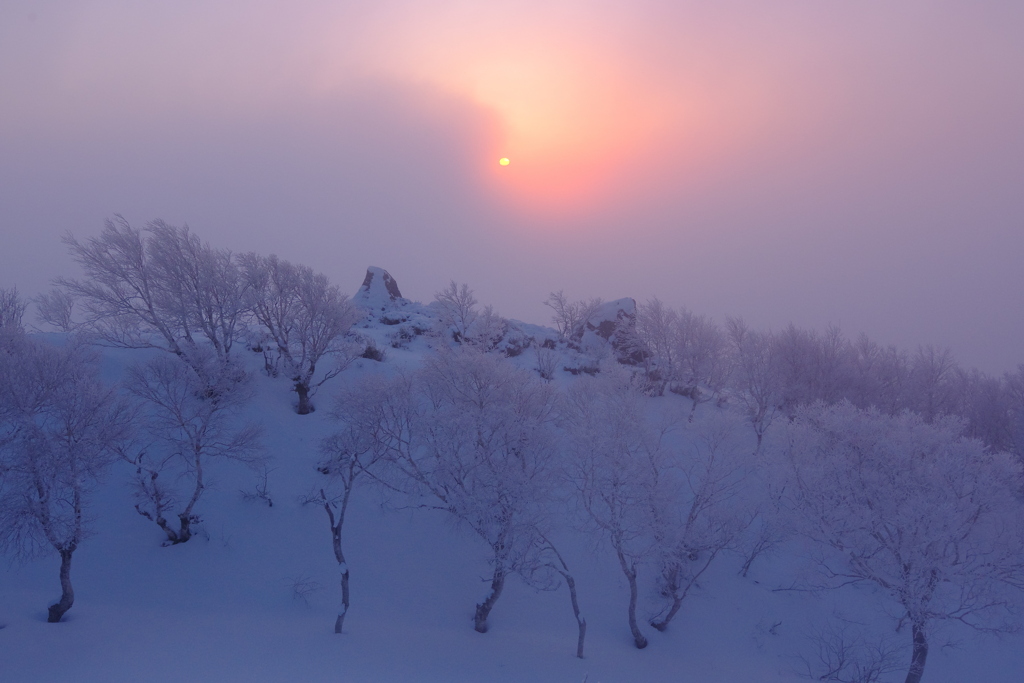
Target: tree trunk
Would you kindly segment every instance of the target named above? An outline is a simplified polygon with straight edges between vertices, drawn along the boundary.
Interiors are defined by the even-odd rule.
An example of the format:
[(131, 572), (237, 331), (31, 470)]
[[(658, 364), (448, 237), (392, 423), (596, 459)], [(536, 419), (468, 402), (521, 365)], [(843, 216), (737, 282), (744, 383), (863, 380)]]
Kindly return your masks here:
[(747, 578), (752, 565), (759, 555), (760, 555), (761, 549), (758, 545), (755, 545), (748, 555), (744, 563), (741, 568), (740, 575), (743, 578)]
[(492, 579), (490, 593), (484, 601), (476, 606), (476, 610), (474, 620), (474, 627), (477, 632), (482, 633), (486, 633), (488, 629), (487, 620), (489, 613), (500, 596), (503, 589), (505, 578), (505, 572), (503, 564), (499, 561), (496, 561), (494, 572)]
[(313, 410), (309, 395), (309, 387), (307, 383), (297, 380), (294, 387), (298, 397), (297, 413), (301, 415), (310, 414)]
[(560, 574), (565, 581), (569, 591), (573, 613), (578, 625), (578, 639), (576, 656), (581, 659), (584, 657), (584, 643), (587, 625), (585, 619), (582, 617), (579, 605), (575, 581), (569, 570), (568, 566), (556, 547), (545, 538), (543, 539), (548, 543), (548, 547), (558, 560), (560, 567), (554, 564), (548, 565)]
[(346, 564), (343, 559), (340, 564), (340, 581), (342, 593), (342, 601), (340, 610), (335, 623), (334, 632), (340, 635), (343, 631), (343, 623), (350, 605), (349, 572)]
[(911, 665), (904, 683), (919, 683), (922, 677), (928, 652), (928, 645), (923, 626), (923, 624), (914, 623), (912, 627), (913, 645)]
[(665, 616), (660, 620), (655, 617), (650, 620), (650, 625), (657, 630), (661, 632), (665, 631), (668, 625), (671, 620), (679, 610), (684, 596), (680, 593), (679, 568), (676, 564), (670, 564), (663, 569), (663, 577), (665, 584), (663, 595), (666, 593), (670, 594), (672, 598), (672, 602)]
[(342, 550), (340, 533), (341, 529), (339, 525), (333, 529), (333, 545), (336, 558), (339, 565), (341, 593), (342, 593), (342, 601), (340, 610), (335, 623), (335, 634), (341, 634), (344, 620), (350, 605), (349, 570)]
[(584, 643), (587, 625), (585, 619), (581, 616), (574, 579), (569, 573), (563, 573), (570, 595), (573, 611), (578, 624), (578, 639), (576, 656), (581, 659), (584, 657)]
[(627, 562), (622, 550), (617, 548), (617, 553), (620, 565), (628, 581), (630, 590), (630, 599), (628, 611), (628, 620), (630, 629), (634, 639), (635, 644), (638, 649), (643, 649), (647, 646), (648, 642), (646, 638), (638, 628), (636, 617), (636, 611), (638, 595), (637, 582), (637, 573), (635, 565), (632, 565)]
[(681, 606), (683, 598), (678, 593), (674, 593), (671, 607), (663, 619), (659, 620), (653, 620), (650, 622), (652, 627), (661, 632), (665, 631), (669, 623), (678, 612)]
[(350, 605), (349, 571), (342, 547), (342, 533), (351, 487), (348, 485), (336, 517), (330, 502), (327, 498), (322, 488), (319, 492), (329, 519), (332, 536), (332, 546), (334, 554), (339, 566), (339, 576), (342, 595), (341, 606), (335, 624), (334, 633), (339, 634), (343, 633), (343, 624)]
[(192, 521), (197, 521), (197, 517), (191, 513), (205, 489), (204, 478), (204, 470), (201, 450), (194, 453), (194, 459), (193, 466), (195, 470), (195, 475), (196, 481), (193, 493), (188, 503), (183, 511), (177, 515), (179, 519), (179, 530), (176, 538), (171, 539), (172, 544), (185, 543), (192, 537), (191, 526)]
[(187, 542), (191, 537), (191, 527), (192, 517), (189, 513), (178, 514), (180, 525), (180, 529), (176, 534), (176, 538), (172, 539), (172, 543), (175, 544)]
[(62, 591), (62, 595), (59, 601), (48, 608), (48, 617), (47, 621), (50, 623), (56, 623), (60, 621), (65, 613), (72, 607), (74, 600), (74, 593), (70, 578), (70, 569), (73, 550), (65, 549), (59, 550), (61, 559), (60, 574), (60, 580)]

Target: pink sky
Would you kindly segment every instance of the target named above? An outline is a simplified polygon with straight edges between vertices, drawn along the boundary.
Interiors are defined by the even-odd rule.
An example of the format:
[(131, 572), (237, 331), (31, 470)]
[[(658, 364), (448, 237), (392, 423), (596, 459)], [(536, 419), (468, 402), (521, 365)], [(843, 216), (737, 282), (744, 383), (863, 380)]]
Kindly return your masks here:
[(467, 282), (503, 315), (545, 323), (544, 297), (560, 288), (573, 297), (660, 299), (717, 317), (741, 316), (760, 327), (841, 325), (849, 336), (864, 332), (884, 343), (948, 345), (964, 364), (1000, 372), (1024, 361), (1024, 273), (1019, 264), (1024, 250), (1024, 7), (1019, 2), (647, 1), (617, 2), (238, 2), (189, 0), (166, 3), (7, 0), (0, 10), (0, 283), (34, 295), (71, 267), (58, 238), (66, 231), (88, 237), (115, 211), (139, 226), (154, 218), (185, 224), (218, 246), (276, 254), (320, 269), (348, 290), (355, 290), (367, 265), (387, 267), (409, 297), (427, 301), (451, 279)]

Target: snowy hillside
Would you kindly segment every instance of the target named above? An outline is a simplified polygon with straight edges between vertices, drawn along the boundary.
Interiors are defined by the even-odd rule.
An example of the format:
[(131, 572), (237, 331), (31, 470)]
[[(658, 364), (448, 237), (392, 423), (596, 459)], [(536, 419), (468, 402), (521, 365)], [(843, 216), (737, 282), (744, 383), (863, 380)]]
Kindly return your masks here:
[[(116, 466), (95, 498), (92, 536), (83, 544), (75, 563), (76, 604), (62, 625), (45, 624), (45, 608), (55, 597), (57, 564), (52, 556), (8, 567), (0, 585), (0, 669), (4, 681), (648, 681), (791, 681), (807, 646), (802, 637), (831, 601), (801, 594), (772, 592), (771, 588), (788, 584), (786, 557), (771, 557), (746, 579), (737, 577), (741, 556), (727, 556), (687, 600), (677, 621), (663, 634), (646, 628), (652, 644), (641, 652), (632, 645), (624, 617), (628, 590), (609, 550), (567, 529), (562, 530), (577, 572), (582, 610), (588, 622), (586, 658), (574, 658), (575, 627), (565, 589), (541, 593), (512, 580), (495, 609), (487, 635), (472, 630), (472, 608), (486, 591), (487, 556), (481, 543), (434, 511), (389, 509), (373, 489), (359, 489), (346, 530), (354, 596), (344, 635), (331, 632), (339, 594), (324, 510), (299, 502), (317, 483), (318, 440), (333, 428), (325, 412), (296, 416), (281, 381), (261, 376), (253, 362), (258, 389), (249, 414), (267, 428), (268, 490), (274, 506), (242, 496), (257, 489), (257, 475), (239, 466), (222, 467), (202, 504), (202, 535), (185, 544), (162, 548), (159, 530), (133, 511), (124, 466)], [(928, 681), (1016, 681), (1024, 667), (1020, 637), (990, 640), (953, 629), (956, 646), (935, 651)], [(339, 379), (415, 365), (428, 350), (421, 340), (405, 349), (390, 349), (384, 363), (360, 359)], [(114, 380), (136, 352), (107, 353), (107, 376)], [(392, 330), (375, 325), (363, 331), (383, 343)], [(648, 575), (643, 580), (644, 598), (653, 591)]]
[[(578, 631), (565, 581), (556, 576), (541, 591), (511, 572), (481, 634), (474, 629), (474, 610), (490, 591), (493, 555), (481, 535), (425, 497), (400, 494), (364, 476), (355, 488), (342, 534), (352, 593), (342, 635), (333, 632), (341, 598), (328, 516), (316, 493), (328, 484), (320, 442), (343, 426), (332, 414), (333, 396), (375, 382), (395, 382), (433, 366), (468, 344), (487, 349), (485, 367), (516, 367), (541, 391), (597, 411), (591, 401), (617, 375), (627, 383), (641, 369), (628, 363), (633, 350), (622, 341), (636, 306), (628, 298), (591, 309), (575, 329), (566, 331), (508, 321), (484, 311), (467, 321), (446, 308), (444, 296), (428, 306), (402, 299), (395, 282), (373, 268), (354, 300), (366, 314), (347, 336), (354, 351), (347, 367), (312, 396), (316, 411), (299, 416), (291, 380), (268, 375), (266, 355), (250, 348), (235, 352), (250, 378), (251, 392), (235, 420), (262, 426), (263, 460), (253, 464), (211, 458), (191, 540), (177, 544), (136, 509), (135, 466), (116, 461), (89, 497), (89, 534), (73, 557), (74, 605), (59, 624), (46, 623), (47, 609), (59, 593), (57, 555), (51, 551), (0, 569), (0, 680), (7, 682), (266, 681), (628, 683), (682, 681), (713, 683), (797, 681), (824, 674), (838, 642), (858, 659), (883, 650), (888, 667), (878, 681), (902, 680), (911, 659), (909, 625), (894, 631), (900, 616), (884, 591), (865, 584), (820, 593), (807, 590), (807, 544), (786, 536), (740, 575), (749, 556), (757, 486), (773, 476), (754, 465), (755, 434), (735, 401), (703, 401), (668, 390), (660, 396), (633, 394), (639, 422), (657, 426), (660, 450), (682, 462), (712, 454), (730, 460), (747, 478), (731, 482), (716, 519), (746, 519), (720, 546), (706, 572), (697, 576), (674, 620), (662, 632), (649, 625), (666, 610), (656, 551), (638, 550), (638, 622), (648, 646), (637, 649), (627, 621), (629, 586), (610, 538), (586, 519), (579, 481), (561, 471), (551, 475), (552, 503), (559, 511), (548, 530), (574, 578), (586, 627), (585, 657), (575, 657)], [(1017, 682), (1024, 677), (1024, 639), (1018, 634), (988, 637), (954, 620), (934, 624), (924, 681), (938, 683)], [(633, 404), (624, 399), (588, 422), (559, 414), (557, 462), (580, 462), (604, 445), (605, 428)], [(107, 349), (102, 352), (102, 376), (108, 384), (125, 381), (131, 367), (166, 354), (154, 350)], [(724, 436), (730, 450), (711, 444), (721, 424), (737, 427)], [(64, 335), (35, 335), (48, 343), (66, 344)], [(453, 282), (449, 304), (461, 297)], [(692, 563), (708, 557), (693, 550)]]

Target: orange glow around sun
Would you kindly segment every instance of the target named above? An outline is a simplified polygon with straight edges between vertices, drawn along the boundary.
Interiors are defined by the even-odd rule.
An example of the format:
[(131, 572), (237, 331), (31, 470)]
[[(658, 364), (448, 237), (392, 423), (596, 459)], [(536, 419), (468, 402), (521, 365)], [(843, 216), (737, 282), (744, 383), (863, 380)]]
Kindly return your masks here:
[(569, 207), (592, 200), (625, 157), (650, 144), (659, 125), (659, 109), (631, 88), (624, 78), (617, 78), (614, 69), (582, 51), (536, 49), (528, 55), (501, 52), (475, 62), (460, 78), (461, 84), (478, 103), (495, 113), (503, 127), (503, 137), (494, 142), (516, 159), (515, 169), (495, 179), (500, 192), (517, 202), (540, 207)]
[(495, 137), (481, 153), (484, 182), (508, 202), (526, 210), (572, 210), (600, 196), (627, 159), (650, 149), (676, 114), (623, 59), (622, 54), (579, 39), (575, 25), (558, 26), (556, 21), (540, 30), (532, 20), (528, 30), (514, 31), (521, 18), (478, 10), (476, 32), (465, 31), (468, 20), (461, 16), (458, 21), (443, 15), (422, 15), (400, 31), (391, 25), (373, 60), (399, 78), (428, 83), (473, 102), (496, 121)]

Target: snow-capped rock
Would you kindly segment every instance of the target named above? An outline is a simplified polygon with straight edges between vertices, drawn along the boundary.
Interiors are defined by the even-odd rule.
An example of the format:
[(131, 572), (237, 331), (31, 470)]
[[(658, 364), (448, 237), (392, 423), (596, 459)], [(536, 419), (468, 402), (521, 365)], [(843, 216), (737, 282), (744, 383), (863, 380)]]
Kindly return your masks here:
[(367, 270), (364, 280), (359, 290), (353, 298), (353, 302), (358, 306), (378, 312), (383, 311), (392, 306), (406, 302), (402, 296), (396, 281), (386, 270), (378, 267), (371, 266)]
[(636, 364), (643, 361), (642, 353), (636, 343), (636, 301), (629, 297), (600, 304), (586, 321), (573, 330), (571, 341), (576, 342), (584, 353), (600, 356), (609, 348), (613, 351), (619, 363)]

